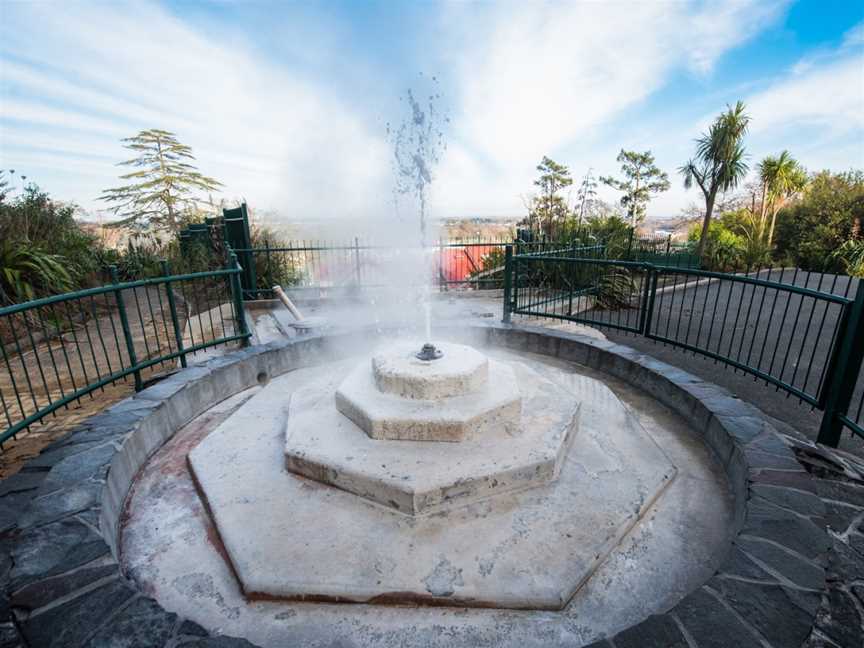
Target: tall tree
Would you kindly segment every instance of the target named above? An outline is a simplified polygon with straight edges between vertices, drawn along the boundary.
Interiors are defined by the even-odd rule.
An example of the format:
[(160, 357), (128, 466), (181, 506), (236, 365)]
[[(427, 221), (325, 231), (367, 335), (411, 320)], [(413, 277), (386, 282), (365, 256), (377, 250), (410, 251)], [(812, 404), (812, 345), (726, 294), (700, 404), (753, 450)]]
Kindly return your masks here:
[(597, 182), (593, 175), (593, 169), (589, 168), (581, 183), (577, 193), (578, 209), (578, 226), (581, 226), (585, 216), (586, 208), (590, 211), (592, 206), (597, 199)]
[(99, 199), (113, 204), (113, 211), (122, 218), (116, 225), (140, 226), (149, 224), (158, 230), (164, 230), (176, 234), (182, 226), (185, 215), (196, 206), (199, 199), (195, 197), (195, 191), (213, 191), (222, 186), (220, 182), (200, 173), (192, 163), (195, 159), (190, 147), (179, 142), (173, 132), (157, 129), (140, 131), (136, 136), (122, 140), (125, 148), (135, 152), (136, 157), (118, 164), (136, 169), (119, 177), (123, 180), (132, 180), (130, 184), (105, 190)]
[(9, 192), (9, 181), (5, 178), (6, 171), (1, 169), (0, 170), (0, 204), (4, 201), (6, 196)]
[(704, 260), (705, 246), (716, 199), (718, 194), (734, 189), (746, 175), (748, 167), (745, 161), (745, 152), (743, 141), (751, 118), (746, 114), (744, 102), (738, 101), (734, 107), (727, 106), (727, 111), (718, 116), (712, 124), (707, 133), (703, 133), (696, 141), (696, 155), (678, 169), (684, 177), (684, 186), (689, 189), (695, 181), (703, 193), (705, 201), (705, 212), (697, 251), (697, 255)]
[(552, 235), (554, 224), (565, 221), (569, 213), (566, 200), (558, 193), (563, 189), (571, 185), (573, 181), (568, 168), (564, 165), (558, 163), (548, 157), (544, 156), (541, 162), (536, 168), (540, 175), (538, 179), (534, 181), (534, 185), (540, 188), (540, 194), (533, 199), (530, 211), (531, 220), (540, 224), (546, 231), (548, 235)]
[(767, 245), (769, 249), (772, 244), (776, 222), (777, 214), (787, 201), (803, 190), (807, 182), (807, 175), (805, 170), (791, 155), (788, 151), (784, 149), (778, 157), (770, 156), (763, 159), (757, 167), (763, 190), (762, 195), (761, 219), (764, 232), (769, 210), (771, 216), (767, 231)]
[(626, 151), (622, 149), (617, 157), (624, 179), (620, 180), (612, 177), (600, 177), (600, 181), (624, 193), (620, 201), (622, 206), (626, 209), (632, 228), (644, 219), (647, 206), (653, 194), (667, 191), (670, 187), (668, 175), (657, 167), (653, 156), (650, 151), (639, 152), (633, 151)]

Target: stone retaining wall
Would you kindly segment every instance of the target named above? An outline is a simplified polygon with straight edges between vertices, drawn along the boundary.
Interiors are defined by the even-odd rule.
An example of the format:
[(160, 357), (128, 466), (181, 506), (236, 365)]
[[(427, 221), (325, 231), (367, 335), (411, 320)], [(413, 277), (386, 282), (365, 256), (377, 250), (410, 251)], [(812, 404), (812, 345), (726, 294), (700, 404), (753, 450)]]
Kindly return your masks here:
[[(146, 460), (178, 429), (224, 398), (291, 370), (316, 364), (348, 347), (362, 348), (376, 336), (370, 332), (292, 341), (245, 349), (178, 373), (89, 419), (79, 429), (49, 447), (20, 473), (0, 484), (0, 535), (2, 598), (0, 646), (190, 646), (253, 646), (242, 639), (212, 636), (204, 629), (162, 609), (157, 602), (140, 593), (121, 575), (118, 560), (118, 525), (129, 487)], [(654, 616), (610, 639), (593, 644), (612, 648), (764, 646), (760, 639), (777, 648), (801, 645), (810, 635), (826, 586), (824, 563), (830, 544), (824, 525), (825, 503), (801, 485), (811, 478), (760, 411), (718, 387), (625, 346), (576, 335), (515, 326), (491, 326), (442, 331), (464, 339), (560, 358), (600, 370), (641, 388), (682, 416), (703, 438), (725, 467), (735, 498), (735, 526), (730, 531), (730, 551), (716, 575), (666, 613)]]

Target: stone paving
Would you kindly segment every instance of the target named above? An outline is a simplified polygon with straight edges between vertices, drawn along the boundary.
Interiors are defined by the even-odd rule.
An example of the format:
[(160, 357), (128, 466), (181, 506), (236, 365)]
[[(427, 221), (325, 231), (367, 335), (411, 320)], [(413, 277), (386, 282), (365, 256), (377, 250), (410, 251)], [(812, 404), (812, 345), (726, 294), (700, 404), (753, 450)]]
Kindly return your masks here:
[[(617, 648), (709, 648), (721, 646), (834, 647), (861, 646), (864, 639), (864, 463), (854, 456), (814, 446), (786, 427), (778, 428), (754, 407), (689, 374), (620, 345), (574, 335), (516, 327), (490, 326), (480, 331), (491, 343), (553, 356), (599, 369), (644, 389), (687, 419), (724, 464), (736, 497), (738, 530), (726, 561), (711, 579), (668, 611), (593, 645)], [(225, 648), (253, 646), (245, 640), (218, 636), (169, 612), (137, 590), (123, 576), (116, 561), (116, 525), (129, 484), (145, 459), (177, 428), (220, 399), (254, 385), (257, 381), (312, 362), (326, 344), (319, 339), (306, 339), (243, 350), (173, 376), (95, 416), (27, 463), (21, 472), (0, 483), (0, 619), (0, 648), (129, 646)]]

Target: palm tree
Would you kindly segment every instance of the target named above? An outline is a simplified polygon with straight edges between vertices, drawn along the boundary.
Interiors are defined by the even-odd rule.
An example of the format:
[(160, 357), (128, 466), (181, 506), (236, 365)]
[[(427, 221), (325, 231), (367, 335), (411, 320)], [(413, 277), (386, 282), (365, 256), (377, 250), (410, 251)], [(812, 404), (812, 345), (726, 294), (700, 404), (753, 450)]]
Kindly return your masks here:
[(707, 132), (702, 134), (696, 141), (696, 156), (678, 169), (684, 177), (684, 186), (688, 189), (696, 182), (702, 191), (705, 199), (705, 213), (697, 253), (701, 261), (704, 259), (706, 242), (717, 194), (734, 189), (745, 176), (748, 170), (743, 142), (750, 119), (745, 112), (745, 104), (739, 100), (734, 107), (727, 106), (727, 111), (717, 117)]
[(770, 204), (771, 218), (767, 238), (767, 245), (769, 250), (773, 240), (777, 214), (788, 200), (805, 188), (807, 181), (806, 170), (785, 150), (777, 157), (769, 156), (763, 159), (758, 166), (758, 172), (763, 188), (763, 195), (761, 215), (763, 231), (766, 223), (767, 209)]

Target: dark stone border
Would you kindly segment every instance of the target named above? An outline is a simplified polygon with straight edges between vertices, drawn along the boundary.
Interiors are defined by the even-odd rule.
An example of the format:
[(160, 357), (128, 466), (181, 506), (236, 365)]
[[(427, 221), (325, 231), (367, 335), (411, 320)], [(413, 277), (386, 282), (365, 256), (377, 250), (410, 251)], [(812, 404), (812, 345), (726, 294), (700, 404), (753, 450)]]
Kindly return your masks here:
[[(164, 610), (124, 578), (118, 564), (118, 522), (127, 493), (138, 470), (174, 432), (220, 400), (287, 371), (316, 364), (379, 334), (363, 331), (327, 337), (304, 338), (241, 350), (176, 374), (88, 419), (80, 428), (48, 447), (18, 474), (0, 483), (0, 576), (4, 625), (0, 623), (0, 648), (23, 645), (67, 647), (117, 645), (213, 647), (253, 647), (246, 640), (212, 636), (203, 628)], [(446, 330), (453, 337), (561, 358), (605, 372), (647, 392), (684, 418), (722, 462), (735, 497), (735, 519), (730, 550), (717, 574), (666, 613), (653, 616), (609, 639), (591, 645), (615, 648), (761, 646), (760, 638), (776, 648), (801, 645), (809, 636), (826, 589), (825, 562), (830, 545), (823, 518), (826, 514), (823, 500), (813, 495), (812, 476), (802, 468), (787, 444), (759, 410), (721, 388), (620, 344), (538, 328), (495, 325)]]

